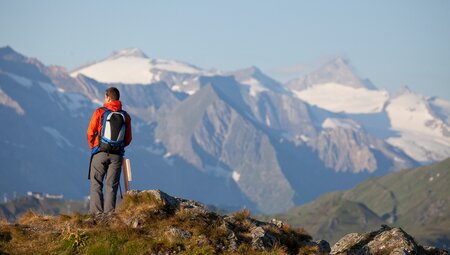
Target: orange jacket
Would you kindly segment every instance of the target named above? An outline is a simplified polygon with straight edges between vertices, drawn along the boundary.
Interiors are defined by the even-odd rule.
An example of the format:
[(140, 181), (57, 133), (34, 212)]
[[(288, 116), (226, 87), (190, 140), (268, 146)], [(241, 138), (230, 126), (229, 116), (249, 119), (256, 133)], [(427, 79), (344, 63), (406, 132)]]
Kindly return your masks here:
[[(93, 114), (88, 127), (87, 132), (87, 137), (88, 143), (91, 149), (99, 145), (99, 141), (98, 136), (99, 138), (102, 128), (102, 117), (105, 110), (99, 107)], [(124, 146), (128, 146), (131, 142), (132, 138), (131, 119), (129, 115), (130, 114), (126, 114), (125, 119), (126, 126)], [(105, 103), (103, 106), (113, 111), (117, 111), (122, 110), (122, 106), (121, 101), (116, 100), (109, 103)]]

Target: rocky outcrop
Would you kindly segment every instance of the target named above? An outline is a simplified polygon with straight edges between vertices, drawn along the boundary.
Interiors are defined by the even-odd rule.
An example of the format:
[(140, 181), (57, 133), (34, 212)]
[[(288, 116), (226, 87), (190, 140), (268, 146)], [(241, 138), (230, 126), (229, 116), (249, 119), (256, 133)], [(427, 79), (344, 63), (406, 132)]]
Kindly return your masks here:
[(335, 255), (369, 255), (373, 254), (376, 255), (380, 254), (399, 255), (421, 255), (448, 254), (447, 251), (430, 247), (423, 247), (416, 243), (416, 241), (401, 228), (394, 228), (384, 225), (379, 230), (364, 234), (352, 233), (348, 234), (338, 241), (332, 248), (330, 254)]
[(274, 254), (357, 255), (383, 254), (398, 255), (438, 255), (449, 254), (446, 251), (430, 247), (423, 247), (417, 244), (415, 240), (400, 228), (392, 228), (385, 226), (376, 231), (363, 234), (352, 233), (345, 236), (330, 249), (329, 243), (324, 240), (315, 241), (302, 229), (293, 229), (280, 220), (273, 219), (269, 222), (264, 222), (251, 218), (248, 209), (227, 215), (221, 215), (209, 207), (196, 201), (173, 197), (159, 190), (129, 191), (117, 211), (113, 213), (94, 215), (71, 215), (47, 216), (28, 212), (14, 224), (0, 220), (0, 254), (99, 254), (122, 254), (133, 248), (133, 254)]
[[(172, 224), (164, 233), (167, 238), (173, 241), (177, 240), (192, 241), (198, 245), (213, 246), (216, 253), (241, 252), (245, 249), (262, 252), (273, 251), (280, 248), (290, 254), (295, 254), (304, 247), (320, 252), (319, 254), (328, 254), (330, 245), (325, 241), (315, 242), (311, 241), (311, 237), (302, 230), (290, 229), (288, 225), (275, 219), (270, 223), (259, 221), (250, 217), (250, 212), (245, 210), (229, 215), (219, 215), (206, 206), (196, 201), (173, 197), (159, 190), (146, 190), (144, 191), (131, 191), (127, 193), (127, 197), (120, 209), (116, 220), (120, 220), (131, 228), (144, 229), (148, 227), (149, 221), (160, 220), (167, 220), (182, 219), (184, 224)], [(199, 233), (197, 226), (204, 226), (204, 228), (214, 227), (213, 234)]]

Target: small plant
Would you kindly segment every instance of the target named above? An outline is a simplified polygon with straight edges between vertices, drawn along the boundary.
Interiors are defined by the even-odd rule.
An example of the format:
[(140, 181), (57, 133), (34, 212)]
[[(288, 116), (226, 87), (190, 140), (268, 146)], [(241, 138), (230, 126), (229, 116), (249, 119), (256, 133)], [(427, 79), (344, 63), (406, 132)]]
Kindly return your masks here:
[(36, 219), (40, 217), (40, 215), (39, 215), (33, 211), (32, 210), (28, 210), (19, 218), (17, 222), (20, 224), (28, 224), (33, 223)]
[(65, 244), (64, 246), (68, 247), (73, 252), (77, 251), (87, 245), (87, 241), (88, 237), (86, 233), (84, 232), (77, 231), (75, 232), (68, 232), (64, 238), (63, 239)]
[(314, 246), (306, 245), (302, 247), (299, 250), (298, 254), (301, 255), (312, 255), (319, 254), (319, 250), (317, 246)]
[(233, 216), (234, 216), (236, 220), (241, 221), (242, 221), (250, 217), (251, 213), (250, 210), (249, 210), (245, 208), (246, 209), (243, 209), (239, 211), (234, 213)]

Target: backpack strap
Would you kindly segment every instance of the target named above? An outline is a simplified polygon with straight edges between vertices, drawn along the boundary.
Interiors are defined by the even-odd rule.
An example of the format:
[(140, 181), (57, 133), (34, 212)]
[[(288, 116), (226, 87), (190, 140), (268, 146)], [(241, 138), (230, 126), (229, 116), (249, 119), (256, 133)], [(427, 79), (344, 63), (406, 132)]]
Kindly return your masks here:
[(101, 115), (101, 120), (100, 120), (102, 124), (102, 130), (101, 128), (100, 133), (97, 134), (97, 138), (99, 141), (99, 145), (98, 145), (91, 150), (91, 153), (92, 155), (98, 153), (100, 150), (100, 142), (103, 132), (104, 134), (105, 122), (106, 122), (105, 117), (105, 112), (112, 111), (105, 107), (101, 107), (97, 109), (100, 109), (104, 111)]
[(107, 117), (110, 112), (112, 112), (111, 110), (105, 107), (101, 107), (104, 111), (102, 115), (102, 129), (100, 134), (99, 135), (99, 139), (102, 135), (103, 136), (105, 129), (106, 125)]

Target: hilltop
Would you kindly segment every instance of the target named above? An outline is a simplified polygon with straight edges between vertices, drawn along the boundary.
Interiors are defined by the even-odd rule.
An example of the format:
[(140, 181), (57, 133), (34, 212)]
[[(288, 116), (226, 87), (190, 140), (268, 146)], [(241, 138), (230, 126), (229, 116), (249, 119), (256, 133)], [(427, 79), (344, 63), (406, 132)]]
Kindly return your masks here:
[(326, 240), (312, 241), (312, 237), (301, 228), (293, 228), (283, 222), (274, 219), (269, 223), (256, 220), (250, 217), (250, 212), (245, 209), (229, 215), (221, 215), (211, 211), (204, 205), (196, 201), (176, 198), (158, 190), (128, 192), (116, 213), (92, 216), (83, 214), (48, 216), (29, 212), (24, 215), (14, 224), (5, 221), (0, 222), (0, 254), (392, 254), (401, 250), (405, 254), (449, 254), (445, 251), (430, 247), (423, 247), (417, 244), (414, 239), (401, 229), (384, 226), (379, 230), (364, 234), (350, 234), (341, 239), (332, 249)]
[(242, 254), (265, 254), (269, 251), (275, 253), (296, 253), (299, 249), (320, 250), (319, 244), (312, 242), (311, 237), (301, 229), (292, 229), (281, 223), (275, 224), (258, 221), (251, 218), (248, 210), (244, 210), (228, 216), (223, 216), (211, 211), (204, 205), (195, 201), (171, 197), (165, 193), (158, 190), (128, 192), (116, 214), (93, 216), (80, 214), (51, 216), (37, 214), (30, 211), (21, 217), (15, 225), (4, 221), (0, 225), (0, 254), (7, 254), (170, 254), (227, 254), (231, 253)]

